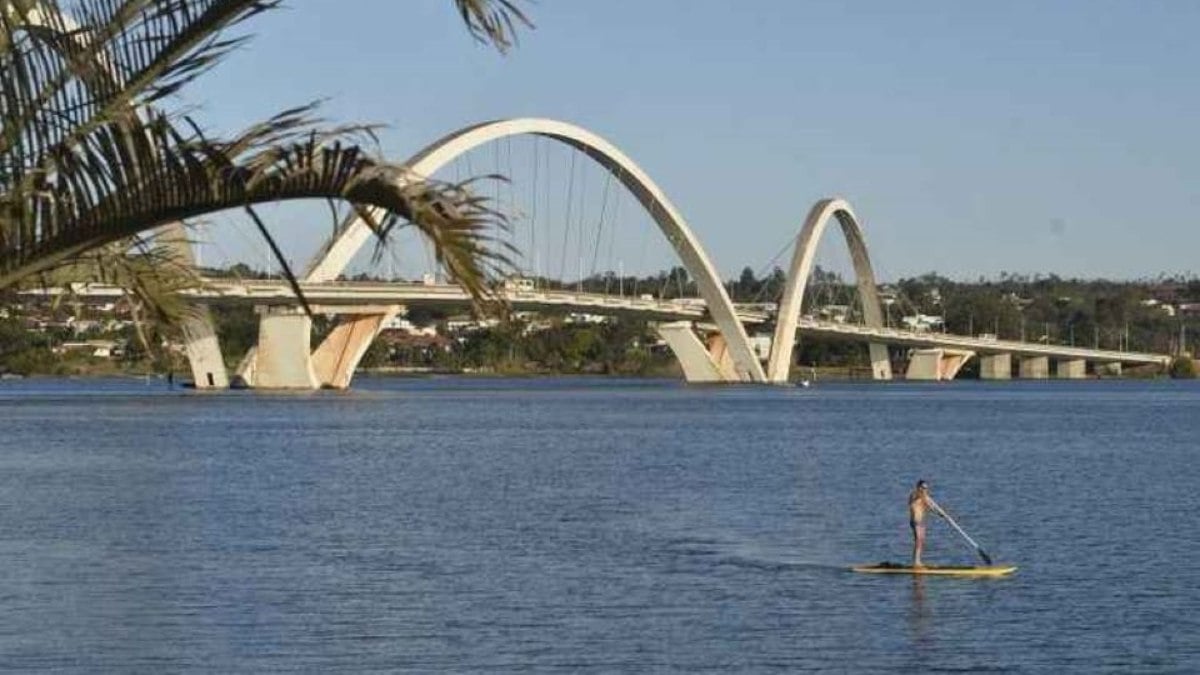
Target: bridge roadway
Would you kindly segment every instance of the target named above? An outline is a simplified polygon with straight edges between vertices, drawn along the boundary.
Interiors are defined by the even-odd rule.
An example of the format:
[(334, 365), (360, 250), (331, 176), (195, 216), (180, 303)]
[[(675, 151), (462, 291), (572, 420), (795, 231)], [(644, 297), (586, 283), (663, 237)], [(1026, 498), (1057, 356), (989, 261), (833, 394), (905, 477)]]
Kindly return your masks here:
[[(1096, 349), (1063, 345), (1026, 342), (931, 332), (921, 332), (818, 320), (804, 315), (797, 325), (801, 332), (812, 336), (923, 349), (934, 348), (971, 351), (981, 355), (998, 354), (1133, 365), (1167, 365), (1171, 357), (1158, 354)], [(653, 321), (688, 321), (706, 323), (710, 321), (705, 303), (698, 299), (664, 299), (584, 293), (565, 290), (502, 290), (498, 294), (517, 311), (551, 310), (612, 315), (627, 315)], [(458, 285), (337, 281), (299, 284), (311, 307), (318, 313), (352, 314), (377, 311), (383, 306), (469, 306), (469, 296)], [(185, 292), (203, 304), (235, 303), (262, 306), (296, 306), (297, 300), (292, 288), (284, 280), (237, 280), (208, 278), (204, 288)], [(736, 307), (739, 318), (746, 324), (757, 325), (773, 320), (773, 312), (761, 305), (741, 305)], [(122, 290), (113, 286), (90, 285), (75, 292), (80, 295), (96, 297), (120, 297)]]
[[(1089, 348), (887, 328), (872, 328), (860, 325), (818, 320), (804, 315), (797, 324), (802, 333), (825, 338), (879, 343), (907, 347), (969, 350), (984, 355), (1005, 353), (1020, 357), (1048, 357), (1056, 359), (1080, 359), (1100, 363), (1121, 363), (1131, 365), (1166, 365), (1171, 359), (1165, 355)], [(698, 299), (664, 299), (584, 293), (565, 290), (500, 290), (499, 295), (518, 311), (555, 310), (599, 314), (634, 315), (645, 320), (662, 321), (707, 321), (709, 317), (704, 302)], [(388, 282), (340, 282), (300, 283), (307, 300), (318, 311), (345, 312), (347, 307), (391, 305), (469, 305), (469, 296), (457, 285), (437, 285)], [(272, 280), (235, 281), (208, 279), (209, 288), (195, 293), (203, 303), (234, 302), (261, 305), (296, 303), (295, 295), (287, 282)], [(773, 320), (773, 313), (761, 305), (737, 305), (738, 316), (745, 324), (758, 325)]]
[[(609, 295), (559, 290), (513, 290), (497, 289), (497, 295), (517, 311), (553, 310), (611, 315), (635, 315), (643, 319), (657, 321), (704, 320), (708, 315), (705, 303), (698, 299), (664, 299)], [(459, 286), (451, 284), (426, 284), (387, 282), (338, 282), (299, 283), (307, 303), (318, 313), (359, 313), (374, 307), (401, 305), (408, 307), (429, 306), (470, 306), (470, 298)], [(198, 300), (207, 304), (224, 303), (295, 306), (297, 302), (294, 292), (285, 281), (267, 280), (232, 281), (221, 279), (206, 279), (207, 288), (188, 292)], [(744, 323), (759, 324), (769, 320), (771, 315), (759, 308), (748, 308), (738, 313)]]
[[(800, 317), (799, 326), (802, 332), (815, 336), (918, 348), (941, 348), (971, 350), (981, 354), (1006, 353), (1026, 357), (1045, 356), (1058, 359), (1084, 359), (1089, 361), (1134, 364), (1165, 364), (1170, 358), (1163, 355), (1087, 348), (885, 328), (880, 329), (857, 325)], [(499, 295), (518, 311), (556, 310), (602, 314), (627, 314), (658, 321), (705, 321), (708, 315), (703, 300), (625, 297), (560, 290), (554, 291), (501, 290)], [(386, 282), (326, 282), (310, 284), (301, 283), (301, 289), (312, 306), (322, 308), (399, 304), (408, 306), (469, 304), (469, 297), (457, 285), (433, 285)], [(281, 281), (239, 281), (209, 280), (212, 290), (200, 292), (200, 299), (207, 302), (238, 302), (254, 304), (295, 304), (295, 296), (288, 285)], [(738, 316), (746, 324), (757, 325), (773, 320), (772, 314), (760, 305), (738, 305)]]
[[(317, 313), (344, 314), (374, 313), (382, 307), (452, 306), (469, 307), (470, 297), (458, 285), (387, 282), (335, 282), (300, 282), (300, 287), (309, 306)], [(499, 290), (497, 295), (519, 311), (554, 310), (611, 315), (628, 314), (655, 321), (702, 321), (709, 315), (705, 303), (697, 299), (664, 299), (609, 295), (567, 291), (513, 291)], [(298, 307), (298, 300), (290, 285), (284, 280), (237, 280), (205, 278), (203, 288), (183, 291), (185, 295), (203, 304), (230, 304)], [(120, 287), (101, 284), (89, 284), (72, 290), (76, 296), (115, 299), (126, 295)], [(738, 314), (744, 323), (761, 324), (772, 318), (767, 311), (756, 306), (743, 308)], [(27, 295), (53, 296), (63, 294), (62, 289), (43, 289), (22, 292)]]
[(801, 332), (810, 335), (836, 339), (878, 343), (915, 348), (931, 348), (954, 349), (972, 351), (982, 355), (997, 354), (1010, 354), (1020, 357), (1046, 357), (1067, 360), (1085, 360), (1100, 363), (1122, 363), (1132, 365), (1168, 365), (1171, 357), (1159, 354), (1096, 349), (1053, 344), (1037, 343), (966, 336), (944, 333), (907, 331), (889, 328), (872, 328), (865, 326), (816, 320), (802, 316), (798, 324)]

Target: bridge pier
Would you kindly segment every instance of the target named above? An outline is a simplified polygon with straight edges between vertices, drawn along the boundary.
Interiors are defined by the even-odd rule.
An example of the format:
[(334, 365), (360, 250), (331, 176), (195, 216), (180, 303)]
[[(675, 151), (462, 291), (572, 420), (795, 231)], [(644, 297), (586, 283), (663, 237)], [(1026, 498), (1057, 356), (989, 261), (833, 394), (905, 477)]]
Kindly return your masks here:
[[(210, 308), (205, 305), (189, 302), (181, 327), (194, 386), (198, 389), (227, 389), (230, 384)], [(188, 232), (183, 223), (176, 221), (158, 229), (158, 237), (176, 263), (182, 267), (191, 268), (196, 264), (195, 253)]]
[(1019, 364), (1019, 376), (1023, 379), (1047, 379), (1049, 376), (1049, 359), (1045, 356), (1035, 356), (1033, 357), (1021, 357)]
[(193, 305), (189, 308), (195, 313), (184, 318), (182, 329), (186, 350), (194, 385), (198, 389), (227, 389), (230, 383), (209, 308), (202, 305)]
[(889, 381), (893, 379), (893, 375), (888, 348), (886, 344), (876, 343), (869, 343), (868, 348), (869, 354), (872, 364), (872, 371), (873, 379), (879, 381)]
[(234, 372), (234, 376), (231, 380), (231, 386), (238, 388), (253, 388), (255, 379), (257, 359), (257, 345), (252, 345), (245, 354)]
[(939, 348), (912, 349), (905, 377), (909, 380), (922, 380), (937, 381), (954, 379), (964, 364), (974, 355), (974, 351)]
[(1122, 364), (1119, 362), (1109, 362), (1104, 364), (1097, 363), (1095, 367), (1098, 375), (1110, 377), (1120, 377), (1122, 374)]
[(738, 382), (747, 381), (748, 378), (743, 376), (745, 372), (740, 372), (738, 367), (734, 360), (727, 341), (719, 331), (711, 333), (705, 341), (706, 347), (724, 382)]
[(346, 316), (331, 332), (312, 355), (313, 368), (321, 386), (338, 389), (348, 388), (356, 368), (384, 324), (399, 313), (400, 307), (393, 307), (388, 313)]
[(1086, 361), (1083, 359), (1058, 359), (1055, 364), (1055, 376), (1059, 379), (1083, 379), (1086, 375)]
[(1011, 379), (1012, 373), (1012, 355), (1008, 353), (1000, 353), (996, 354), (986, 354), (980, 356), (980, 378), (984, 380), (1006, 380)]
[(284, 307), (267, 307), (261, 309), (258, 342), (253, 365), (253, 387), (268, 389), (299, 389), (314, 390), (319, 388), (321, 383), (315, 371), (310, 351), (312, 319), (300, 309)]
[[(732, 361), (728, 357), (727, 351), (719, 350), (717, 357), (697, 336), (690, 321), (659, 323), (656, 330), (674, 354), (679, 362), (686, 381), (690, 383), (712, 383), (738, 381), (735, 377), (731, 378), (727, 367), (723, 368), (719, 358), (723, 356), (728, 361)], [(717, 348), (722, 345), (712, 345)]]

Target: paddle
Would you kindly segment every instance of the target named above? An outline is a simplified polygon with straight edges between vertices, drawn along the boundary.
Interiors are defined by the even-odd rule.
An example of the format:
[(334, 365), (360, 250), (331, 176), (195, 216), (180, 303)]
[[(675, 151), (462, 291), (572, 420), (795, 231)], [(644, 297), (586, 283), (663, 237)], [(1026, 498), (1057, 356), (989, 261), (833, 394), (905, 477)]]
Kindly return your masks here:
[(930, 498), (930, 502), (947, 522), (972, 546), (973, 546), (978, 554), (985, 563), (990, 566), (994, 563), (991, 558), (954, 520), (943, 508)]

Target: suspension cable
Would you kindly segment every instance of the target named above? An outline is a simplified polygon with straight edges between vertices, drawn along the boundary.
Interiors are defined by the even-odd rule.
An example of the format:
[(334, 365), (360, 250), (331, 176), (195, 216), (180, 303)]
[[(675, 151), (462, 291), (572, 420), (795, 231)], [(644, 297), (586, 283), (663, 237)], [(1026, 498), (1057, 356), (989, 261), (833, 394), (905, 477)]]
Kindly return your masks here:
[[(583, 247), (587, 238), (585, 212), (587, 189), (591, 163), (583, 163), (580, 170), (582, 185), (579, 191), (579, 206), (577, 212), (578, 221), (576, 251), (577, 269), (578, 275), (577, 290), (582, 293), (583, 277), (583, 260), (584, 256)], [(580, 151), (576, 151), (576, 156)]]
[[(622, 221), (621, 219), (622, 197), (625, 191), (624, 184), (621, 180), (623, 169), (618, 165), (617, 170), (618, 181), (621, 182), (621, 187), (618, 187), (616, 191), (613, 215), (613, 224), (609, 229), (609, 237), (607, 259), (612, 265), (613, 257), (613, 251), (615, 243), (616, 232)], [(623, 294), (623, 278), (624, 274), (623, 265), (618, 264), (617, 274), (620, 278), (619, 283), (619, 287)], [(608, 293), (608, 289), (606, 285), (606, 294)]]
[(604, 227), (608, 201), (613, 175), (610, 170), (607, 174), (603, 191), (599, 218), (596, 230), (596, 234), (593, 252), (593, 257), (590, 273), (593, 277), (597, 272), (598, 256), (604, 231)]
[(536, 232), (538, 208), (538, 184), (540, 137), (535, 135), (533, 139), (533, 159), (532, 182), (531, 215), (529, 227), (529, 250), (528, 255), (532, 257), (532, 265), (533, 271), (532, 276), (535, 280), (537, 276), (536, 261)]
[[(765, 265), (763, 265), (755, 275), (756, 279), (762, 279), (769, 269), (776, 267), (780, 257), (784, 255), (790, 245), (794, 243), (795, 237), (793, 236), (788, 239)], [(762, 302), (768, 288), (768, 284), (759, 284), (758, 289), (750, 302), (755, 303)]]
[(563, 241), (562, 252), (560, 258), (560, 271), (558, 277), (561, 282), (565, 276), (565, 260), (568, 248), (568, 241), (571, 228), (571, 222), (573, 202), (576, 152), (572, 152), (569, 170), (569, 177), (565, 220), (566, 228), (563, 237)]

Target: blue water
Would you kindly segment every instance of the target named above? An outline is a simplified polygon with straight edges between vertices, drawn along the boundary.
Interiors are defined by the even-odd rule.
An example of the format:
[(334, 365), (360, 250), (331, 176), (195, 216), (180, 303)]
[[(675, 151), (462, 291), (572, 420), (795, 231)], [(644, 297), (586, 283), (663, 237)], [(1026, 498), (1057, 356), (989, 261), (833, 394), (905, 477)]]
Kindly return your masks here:
[[(137, 672), (760, 671), (1165, 672), (1200, 668), (1200, 539), (1197, 532), (1200, 385), (1174, 382), (954, 383), (938, 386), (818, 383), (813, 389), (696, 388), (665, 381), (561, 380), (357, 380), (354, 391), (290, 395), (169, 391), (161, 381), (0, 381), (0, 668), (13, 671)], [(918, 476), (931, 481), (934, 495), (996, 559), (1021, 565), (1015, 576), (998, 581), (853, 575), (848, 564), (903, 559), (910, 552), (904, 498)], [(927, 561), (969, 564), (972, 552), (948, 527), (933, 522)]]

